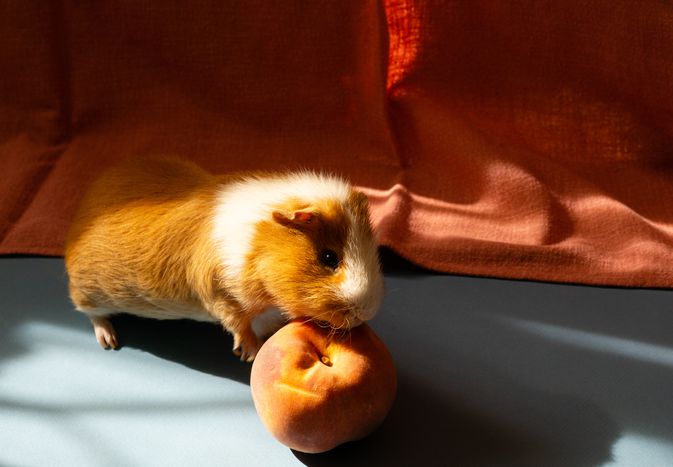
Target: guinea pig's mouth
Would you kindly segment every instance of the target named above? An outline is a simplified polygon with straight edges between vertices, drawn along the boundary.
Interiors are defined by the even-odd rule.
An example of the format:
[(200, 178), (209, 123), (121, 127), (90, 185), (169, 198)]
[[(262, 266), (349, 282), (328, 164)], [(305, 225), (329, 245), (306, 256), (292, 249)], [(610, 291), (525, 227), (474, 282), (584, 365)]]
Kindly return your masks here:
[(329, 304), (319, 311), (315, 310), (303, 310), (295, 309), (291, 310), (286, 310), (285, 313), (290, 319), (298, 319), (304, 321), (310, 321), (323, 328), (329, 328), (335, 332), (342, 331), (346, 331), (359, 326), (368, 320), (363, 318), (363, 314), (361, 309), (357, 306), (345, 306), (341, 303), (334, 304)]
[(351, 329), (361, 325), (364, 321), (353, 314), (339, 314), (335, 313), (330, 316), (317, 317), (309, 318), (309, 320), (314, 322), (319, 326), (330, 329), (336, 332), (339, 331), (348, 331)]
[(334, 328), (347, 330), (359, 326), (364, 322), (358, 316), (355, 312), (349, 312), (342, 315), (336, 320), (336, 316), (329, 322)]

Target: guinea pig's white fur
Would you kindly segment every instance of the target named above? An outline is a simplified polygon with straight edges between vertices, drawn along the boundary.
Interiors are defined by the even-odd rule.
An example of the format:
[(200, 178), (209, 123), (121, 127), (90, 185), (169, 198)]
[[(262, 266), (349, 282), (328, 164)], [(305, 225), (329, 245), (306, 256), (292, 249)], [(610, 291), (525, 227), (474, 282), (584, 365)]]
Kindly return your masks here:
[[(234, 335), (234, 350), (242, 359), (252, 361), (261, 343), (252, 330), (252, 321), (270, 307), (278, 307), (287, 318), (306, 317), (324, 322), (336, 329), (347, 329), (373, 317), (382, 301), (383, 287), (377, 250), (371, 229), (366, 198), (339, 177), (306, 171), (283, 173), (257, 173), (213, 176), (190, 162), (173, 158), (132, 160), (110, 170), (94, 183), (84, 198), (72, 224), (66, 243), (66, 266), (70, 280), (70, 295), (77, 309), (87, 314), (93, 323), (97, 339), (103, 347), (117, 347), (117, 337), (107, 316), (121, 312), (162, 319), (186, 318), (219, 322)], [(338, 258), (338, 266), (322, 260), (325, 251)]]

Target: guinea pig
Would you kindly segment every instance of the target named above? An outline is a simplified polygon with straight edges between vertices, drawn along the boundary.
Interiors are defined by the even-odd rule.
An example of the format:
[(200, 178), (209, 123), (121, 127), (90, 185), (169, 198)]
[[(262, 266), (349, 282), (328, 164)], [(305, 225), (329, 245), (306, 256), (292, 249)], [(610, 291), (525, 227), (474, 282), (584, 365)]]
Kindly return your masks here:
[(278, 308), (286, 318), (307, 318), (339, 330), (347, 330), (375, 316), (384, 292), (377, 247), (371, 228), (367, 198), (339, 177), (307, 171), (213, 175), (190, 162), (175, 158), (131, 159), (105, 172), (87, 191), (74, 218), (66, 240), (65, 257), (70, 296), (76, 308), (90, 318), (99, 344), (104, 348), (118, 348), (118, 340), (109, 316), (120, 312), (160, 319), (193, 319), (220, 323), (234, 338), (234, 353), (245, 361), (252, 361), (262, 343), (251, 327), (253, 319), (270, 307)]

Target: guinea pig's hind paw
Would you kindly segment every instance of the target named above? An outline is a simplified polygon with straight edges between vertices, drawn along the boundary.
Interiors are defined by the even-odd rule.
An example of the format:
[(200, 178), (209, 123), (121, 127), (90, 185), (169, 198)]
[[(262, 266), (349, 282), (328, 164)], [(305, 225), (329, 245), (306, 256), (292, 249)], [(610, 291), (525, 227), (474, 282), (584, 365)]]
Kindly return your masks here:
[(116, 333), (112, 324), (107, 318), (98, 317), (91, 319), (94, 329), (96, 339), (103, 349), (116, 349), (119, 347)]

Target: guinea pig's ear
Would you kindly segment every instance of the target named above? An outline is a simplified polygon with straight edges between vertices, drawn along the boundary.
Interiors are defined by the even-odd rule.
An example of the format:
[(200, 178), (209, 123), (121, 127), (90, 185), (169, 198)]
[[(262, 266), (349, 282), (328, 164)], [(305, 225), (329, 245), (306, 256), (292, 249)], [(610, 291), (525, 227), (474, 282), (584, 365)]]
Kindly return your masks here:
[(352, 191), (349, 198), (349, 202), (353, 210), (358, 216), (362, 216), (363, 218), (367, 218), (369, 214), (369, 204), (368, 197), (364, 193), (357, 191)]
[(313, 207), (310, 207), (288, 213), (279, 211), (274, 211), (272, 214), (275, 221), (282, 225), (298, 227), (307, 225), (315, 222), (318, 216), (318, 212)]

